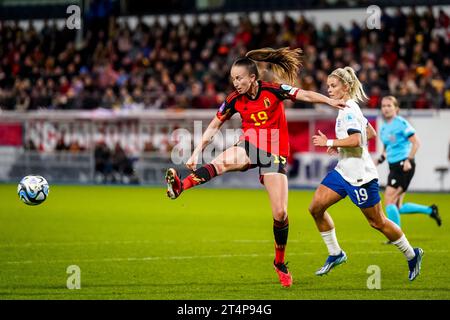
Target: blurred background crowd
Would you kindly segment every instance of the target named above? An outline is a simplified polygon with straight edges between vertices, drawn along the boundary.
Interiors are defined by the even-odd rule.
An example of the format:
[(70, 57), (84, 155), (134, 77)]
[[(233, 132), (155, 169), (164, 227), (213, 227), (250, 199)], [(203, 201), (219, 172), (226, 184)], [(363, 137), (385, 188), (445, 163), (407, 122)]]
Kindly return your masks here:
[[(304, 53), (303, 65), (298, 84), (301, 88), (326, 93), (326, 77), (334, 68), (350, 65), (355, 69), (369, 97), (365, 108), (378, 108), (382, 96), (389, 93), (397, 96), (403, 108), (450, 108), (450, 18), (442, 9), (438, 12), (429, 9), (420, 14), (413, 9), (405, 14), (400, 7), (393, 14), (381, 13), (382, 30), (369, 30), (365, 25), (354, 22), (349, 30), (342, 26), (334, 28), (327, 24), (318, 26), (303, 16), (294, 19), (287, 13), (281, 21), (261, 14), (257, 21), (252, 21), (243, 14), (236, 24), (225, 17), (217, 20), (210, 18), (203, 22), (197, 17), (189, 24), (183, 17), (177, 22), (160, 23), (157, 19), (151, 26), (140, 17), (135, 27), (112, 16), (97, 20), (86, 29), (81, 37), (73, 30), (57, 27), (53, 21), (45, 21), (42, 29), (36, 30), (32, 23), (23, 28), (16, 22), (0, 22), (0, 109), (23, 111), (41, 109), (137, 109), (216, 108), (232, 89), (229, 79), (229, 69), (233, 61), (250, 50), (265, 47), (301, 47)], [(308, 109), (311, 105), (297, 103), (288, 107)]]

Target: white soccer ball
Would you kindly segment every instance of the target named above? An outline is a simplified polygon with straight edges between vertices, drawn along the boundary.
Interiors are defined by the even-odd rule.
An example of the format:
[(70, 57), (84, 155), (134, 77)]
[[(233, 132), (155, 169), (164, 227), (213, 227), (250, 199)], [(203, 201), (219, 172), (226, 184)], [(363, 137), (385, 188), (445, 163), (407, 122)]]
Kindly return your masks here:
[(49, 192), (49, 187), (48, 183), (44, 177), (36, 175), (28, 175), (23, 178), (18, 185), (18, 189), (17, 190), (19, 197), (25, 204), (30, 205), (39, 205), (47, 199)]

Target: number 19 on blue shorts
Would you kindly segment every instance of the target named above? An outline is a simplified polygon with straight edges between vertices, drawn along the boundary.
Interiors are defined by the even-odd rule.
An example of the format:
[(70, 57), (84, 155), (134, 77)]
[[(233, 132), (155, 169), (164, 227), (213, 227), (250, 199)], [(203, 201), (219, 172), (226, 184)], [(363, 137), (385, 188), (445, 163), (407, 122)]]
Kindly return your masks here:
[(380, 202), (379, 187), (378, 181), (379, 180), (375, 179), (361, 186), (353, 186), (342, 177), (336, 170), (330, 171), (320, 184), (322, 184), (331, 189), (337, 193), (343, 198), (344, 198), (348, 195), (354, 204), (356, 204), (360, 208), (368, 208), (373, 206)]

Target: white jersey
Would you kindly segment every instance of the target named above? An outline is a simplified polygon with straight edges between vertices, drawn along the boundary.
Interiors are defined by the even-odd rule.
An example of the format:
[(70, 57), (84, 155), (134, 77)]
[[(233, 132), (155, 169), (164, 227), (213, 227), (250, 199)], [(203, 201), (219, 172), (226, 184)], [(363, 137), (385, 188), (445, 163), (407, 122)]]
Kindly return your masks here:
[(338, 148), (339, 152), (339, 161), (335, 169), (348, 182), (354, 186), (360, 186), (369, 182), (374, 179), (378, 179), (378, 173), (374, 163), (368, 151), (367, 133), (366, 129), (368, 125), (368, 121), (362, 113), (358, 105), (355, 101), (350, 99), (346, 103), (347, 107), (342, 110), (339, 110), (335, 128), (337, 139), (343, 139), (349, 137), (349, 134), (356, 132), (361, 133), (361, 145), (357, 147), (352, 147)]

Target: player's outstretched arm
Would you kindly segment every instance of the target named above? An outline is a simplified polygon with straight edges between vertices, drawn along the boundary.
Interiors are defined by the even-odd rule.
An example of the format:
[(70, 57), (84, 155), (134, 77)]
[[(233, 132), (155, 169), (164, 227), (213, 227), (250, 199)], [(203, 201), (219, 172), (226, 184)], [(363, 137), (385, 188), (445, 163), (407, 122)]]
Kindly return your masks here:
[(340, 109), (344, 109), (346, 105), (344, 100), (335, 100), (316, 92), (305, 90), (298, 90), (297, 94), (296, 95), (296, 100), (301, 101), (303, 101), (313, 103), (318, 103), (327, 104), (335, 108)]
[(361, 145), (361, 133), (355, 132), (357, 133), (350, 134), (349, 137), (342, 139), (333, 139), (335, 140), (328, 139), (326, 135), (324, 134), (319, 130), (318, 131), (319, 135), (314, 135), (313, 138), (313, 143), (315, 146), (328, 147), (357, 147)]
[(191, 170), (195, 170), (197, 166), (198, 161), (198, 157), (203, 151), (209, 143), (211, 143), (213, 139), (216, 134), (220, 129), (224, 122), (220, 120), (216, 117), (211, 121), (206, 130), (203, 134), (200, 144), (196, 146), (191, 156), (186, 163), (186, 166)]

